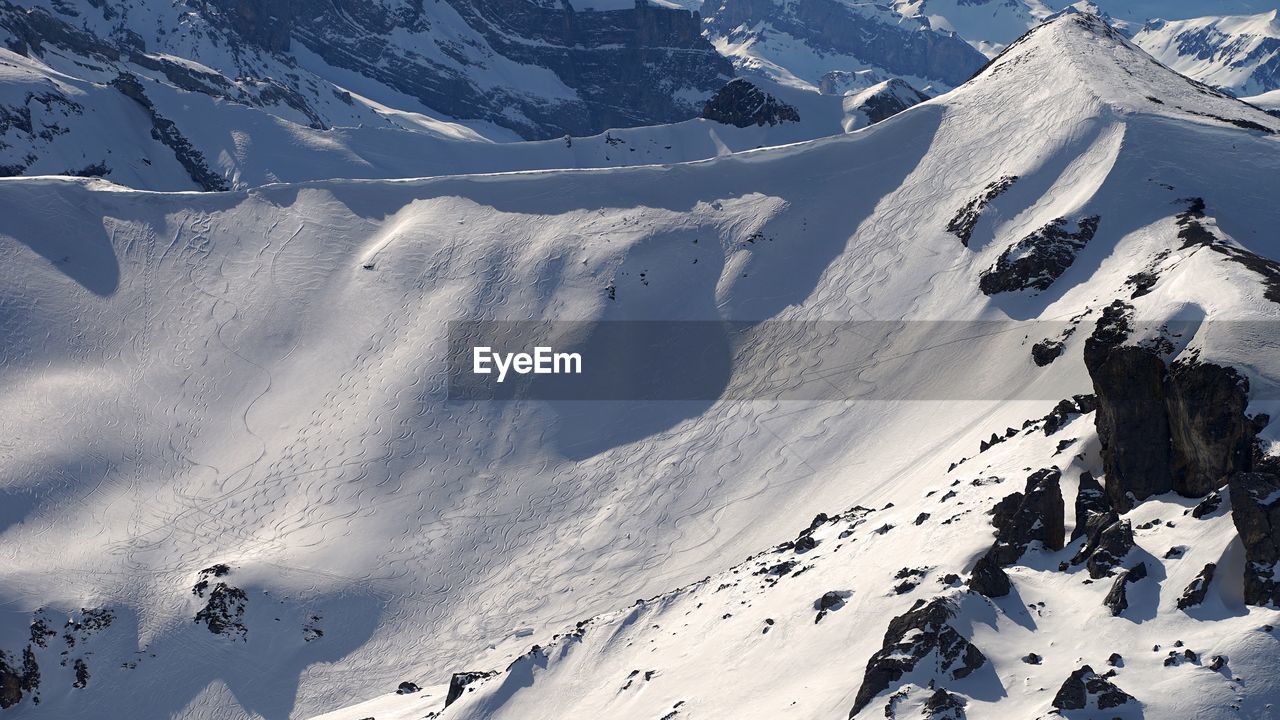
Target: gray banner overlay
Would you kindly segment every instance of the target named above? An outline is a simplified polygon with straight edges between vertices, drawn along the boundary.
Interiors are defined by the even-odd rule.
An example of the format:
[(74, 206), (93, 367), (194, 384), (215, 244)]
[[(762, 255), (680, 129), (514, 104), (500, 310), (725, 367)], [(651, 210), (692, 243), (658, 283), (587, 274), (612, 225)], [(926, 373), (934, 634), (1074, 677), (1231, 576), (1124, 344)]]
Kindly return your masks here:
[[(766, 400), (809, 401), (890, 400), (1052, 401), (1093, 390), (1080, 359), (1085, 340), (1093, 330), (1093, 317), (1080, 322), (1018, 321), (960, 322), (936, 321), (768, 322), (662, 321), (551, 322), (461, 321), (449, 325), (449, 400), (659, 401)], [(1242, 339), (1280, 351), (1280, 324), (1260, 322), (1135, 323), (1130, 343), (1146, 337), (1163, 354), (1175, 353), (1194, 338), (1210, 333), (1217, 344)], [(1280, 388), (1254, 387), (1252, 399), (1280, 399)], [(1040, 362), (1060, 351), (1060, 355), (1043, 367)]]

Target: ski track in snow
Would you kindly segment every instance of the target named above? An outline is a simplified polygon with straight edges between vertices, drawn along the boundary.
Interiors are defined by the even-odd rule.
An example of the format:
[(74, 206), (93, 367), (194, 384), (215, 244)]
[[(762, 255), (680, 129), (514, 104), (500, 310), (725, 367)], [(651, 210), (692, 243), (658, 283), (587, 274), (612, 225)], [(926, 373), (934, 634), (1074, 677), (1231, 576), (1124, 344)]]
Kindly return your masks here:
[[(905, 326), (884, 339), (868, 366), (819, 370), (845, 401), (794, 405), (785, 394), (671, 410), (652, 424), (594, 406), (444, 402), (445, 322), (467, 318), (887, 320), (1065, 319), (1105, 304), (1151, 248), (1169, 244), (1179, 199), (1203, 194), (1232, 237), (1273, 258), (1279, 248), (1256, 231), (1280, 226), (1265, 180), (1279, 170), (1275, 140), (1186, 112), (1175, 103), (1260, 122), (1268, 118), (1224, 98), (1206, 99), (1174, 76), (1092, 77), (1111, 69), (1090, 45), (1067, 46), (1048, 75), (1033, 49), (1016, 49), (983, 80), (855, 135), (686, 165), (388, 182), (331, 181), (210, 195), (142, 193), (95, 182), (43, 178), (0, 181), (0, 204), (15, 211), (0, 221), (0, 366), (0, 493), (26, 504), (0, 528), (2, 647), (15, 647), (34, 608), (121, 607), (126, 652), (163, 647), (166, 658), (125, 671), (104, 660), (84, 693), (49, 690), (39, 713), (21, 707), (14, 716), (101, 717), (93, 699), (127, 714), (148, 706), (144, 689), (178, 681), (163, 697), (167, 713), (185, 718), (307, 717), (392, 688), (406, 676), (441, 683), (455, 670), (501, 668), (531, 643), (514, 629), (532, 626), (537, 640), (581, 620), (698, 579), (795, 533), (798, 517), (920, 493), (985, 434), (1047, 411), (1053, 402), (858, 401), (838, 372), (899, 391), (947, 383)], [(1002, 250), (1055, 217), (1102, 214), (1101, 235), (1046, 294), (986, 300), (975, 280)], [(1233, 317), (1276, 316), (1234, 275), (1192, 253), (1145, 307), (1164, 318), (1195, 304)], [(239, 647), (191, 622), (196, 572), (220, 561), (250, 596), (250, 645)], [(1026, 390), (1081, 377), (1080, 363), (1064, 360), (1047, 377), (1031, 365), (1023, 337), (992, 336), (965, 347), (957, 359)], [(968, 253), (944, 230), (948, 219), (986, 184), (1009, 173), (1022, 179), (985, 212)], [(329, 634), (315, 647), (272, 627), (275, 597), (283, 614), (322, 606)], [(1280, 372), (1254, 345), (1226, 338), (1211, 349), (1226, 360), (1253, 358), (1253, 378), (1264, 384)], [(846, 712), (857, 678), (853, 672), (814, 691), (814, 706)], [(832, 632), (833, 644), (857, 636), (856, 665), (887, 619), (876, 604), (876, 625)], [(1204, 280), (1180, 295), (1166, 289), (1195, 273)], [(778, 343), (759, 365), (785, 366)], [(181, 682), (158, 664), (183, 664)], [(1131, 88), (1167, 97), (1159, 107)]]

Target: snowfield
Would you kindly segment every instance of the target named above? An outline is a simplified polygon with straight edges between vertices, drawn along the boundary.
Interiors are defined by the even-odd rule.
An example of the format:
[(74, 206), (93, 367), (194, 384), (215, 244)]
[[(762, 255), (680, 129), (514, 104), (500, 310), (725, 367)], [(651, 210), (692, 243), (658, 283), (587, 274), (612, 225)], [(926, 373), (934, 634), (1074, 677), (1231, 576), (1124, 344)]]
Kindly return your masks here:
[[(1004, 568), (1009, 594), (975, 591), (975, 566), (993, 544), (991, 508), (1042, 469), (1059, 471), (1067, 532), (1086, 523), (1073, 511), (1082, 472), (1119, 488), (1087, 400), (1049, 421), (1060, 399), (1094, 391), (1085, 346), (1116, 301), (1127, 304), (1140, 341), (1162, 358), (1231, 365), (1249, 384), (1247, 415), (1280, 415), (1280, 237), (1280, 119), (1170, 71), (1092, 15), (1070, 15), (1030, 32), (963, 87), (851, 134), (679, 164), (482, 174), (403, 180), (316, 180), (213, 193), (139, 191), (99, 179), (0, 179), (0, 643), (12, 689), (28, 654), (39, 667), (38, 685), (0, 715), (17, 718), (352, 719), (368, 718), (1042, 717), (1079, 668), (1083, 706), (1065, 717), (1268, 718), (1275, 702), (1276, 608), (1245, 604), (1246, 555), (1225, 489), (1215, 508), (1167, 491), (1123, 511), (1135, 542), (1096, 578), (1071, 560), (1090, 539), (1031, 539)], [(884, 321), (870, 363), (813, 370), (833, 383), (831, 396), (792, 400), (804, 372), (781, 372), (773, 392), (704, 402), (449, 402), (445, 380), (449, 321), (496, 320), (828, 322)], [(941, 342), (923, 321), (1018, 323), (1016, 330)], [(731, 357), (732, 378), (791, 362), (786, 342), (757, 345), (763, 356)], [(1208, 562), (1218, 569), (1198, 605), (1176, 606)], [(1276, 423), (1258, 430), (1261, 450), (1275, 455), (1280, 434)], [(1054, 339), (1062, 353), (1039, 365), (1032, 348)], [(1103, 601), (1118, 585), (1126, 604), (1117, 615)], [(644, 369), (638, 356), (619, 365), (620, 374)], [(1045, 534), (1047, 513), (1022, 530)]]

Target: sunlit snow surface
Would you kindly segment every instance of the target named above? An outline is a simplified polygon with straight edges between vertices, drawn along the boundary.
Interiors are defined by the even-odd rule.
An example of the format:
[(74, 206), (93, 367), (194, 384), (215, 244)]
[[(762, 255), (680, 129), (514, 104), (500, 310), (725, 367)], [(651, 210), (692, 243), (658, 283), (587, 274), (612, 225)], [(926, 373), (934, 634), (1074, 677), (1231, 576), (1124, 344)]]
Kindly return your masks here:
[[(844, 717), (889, 618), (939, 591), (938, 576), (962, 572), (991, 538), (986, 510), (1005, 489), (971, 484), (990, 475), (1018, 485), (1030, 470), (1058, 463), (1067, 479), (1098, 468), (1096, 436), (1086, 416), (1052, 439), (1024, 437), (947, 473), (991, 433), (1047, 413), (1052, 401), (728, 402), (643, 406), (445, 403), (443, 352), (449, 319), (884, 320), (1066, 319), (1093, 310), (1061, 359), (1045, 370), (1030, 362), (1031, 337), (993, 337), (964, 348), (964, 360), (1026, 392), (1087, 380), (1079, 356), (1094, 319), (1162, 249), (1161, 283), (1134, 303), (1143, 319), (1277, 320), (1256, 275), (1203, 249), (1178, 250), (1174, 217), (1201, 196), (1222, 235), (1259, 254), (1279, 258), (1278, 136), (1231, 125), (1229, 119), (1280, 130), (1280, 120), (1191, 84), (1090, 23), (1064, 20), (1033, 34), (968, 86), (852, 135), (680, 165), (384, 181), (320, 181), (217, 194), (153, 194), (95, 181), (44, 178), (0, 180), (0, 589), (0, 648), (26, 642), (31, 611), (115, 607), (115, 625), (89, 641), (90, 684), (71, 690), (71, 669), (45, 662), (41, 705), (8, 710), (15, 718), (306, 718), (374, 697), (330, 718), (415, 717), (438, 707), (451, 671), (503, 669), (535, 641), (551, 650), (479, 685), (445, 717), (655, 718), (681, 705), (688, 717)], [(1181, 517), (1187, 501), (1163, 497), (1134, 513), (1178, 522), (1137, 539), (1157, 559), (1173, 544), (1191, 547), (1186, 560), (1157, 562), (1160, 594), (1135, 599), (1141, 623), (1105, 614), (1105, 586), (1055, 572), (1058, 556), (1013, 572), (1017, 593), (995, 607), (967, 600), (962, 618), (994, 666), (970, 688), (970, 718), (1036, 717), (1069, 671), (1119, 650), (1128, 661), (1116, 682), (1143, 701), (1149, 717), (1234, 717), (1233, 701), (1258, 718), (1275, 698), (1272, 637), (1255, 631), (1277, 613), (1244, 607), (1237, 598), (1239, 554), (1226, 512), (1198, 524)], [(1059, 216), (1101, 215), (1100, 233), (1047, 292), (984, 297), (976, 279), (1006, 247)], [(836, 554), (838, 525), (823, 528), (811, 571), (762, 593), (729, 567), (792, 536), (817, 513), (886, 504)], [(194, 625), (196, 571), (224, 561), (248, 596), (245, 644)], [(1188, 342), (1207, 358), (1239, 365), (1261, 389), (1280, 379), (1273, 337), (1228, 335), (1206, 321)], [(948, 369), (902, 353), (871, 370), (867, 380), (903, 390), (948, 378)], [(1021, 178), (983, 214), (967, 250), (944, 229), (955, 212), (994, 179)], [(1202, 653), (1228, 654), (1240, 684), (1196, 666), (1165, 669), (1151, 647), (1181, 640)], [(1206, 561), (1219, 561), (1224, 580), (1198, 621), (1168, 608)], [(894, 595), (890, 577), (903, 566), (933, 568), (914, 595)], [(827, 590), (852, 590), (846, 606), (814, 625), (813, 601)], [(956, 479), (966, 487), (950, 508), (925, 495)], [(600, 613), (581, 640), (550, 637)], [(302, 627), (317, 615), (325, 636), (307, 643)], [(715, 574), (709, 581), (631, 608), (631, 604)], [(386, 697), (404, 679), (429, 693)], [(658, 672), (623, 692), (631, 670)], [(1032, 650), (1047, 658), (1034, 669), (1017, 659)], [(911, 349), (908, 332), (876, 341)], [(1079, 442), (1055, 455), (1058, 437)]]

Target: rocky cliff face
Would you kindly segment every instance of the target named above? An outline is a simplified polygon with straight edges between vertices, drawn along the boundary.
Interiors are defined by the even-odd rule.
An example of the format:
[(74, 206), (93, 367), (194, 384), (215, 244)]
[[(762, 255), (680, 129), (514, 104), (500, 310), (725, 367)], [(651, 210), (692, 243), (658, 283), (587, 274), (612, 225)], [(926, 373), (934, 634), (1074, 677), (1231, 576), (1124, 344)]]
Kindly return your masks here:
[(1085, 349), (1085, 362), (1093, 380), (1099, 403), (1097, 425), (1107, 479), (1107, 492), (1113, 506), (1121, 512), (1154, 495), (1175, 491), (1187, 497), (1202, 497), (1225, 484), (1232, 473), (1251, 470), (1255, 423), (1245, 415), (1250, 384), (1235, 369), (1185, 358), (1168, 364), (1161, 343), (1124, 344), (1132, 331), (1130, 307), (1119, 301), (1106, 309)]
[(872, 69), (878, 75), (873, 84), (894, 75), (927, 79), (948, 86), (956, 86), (968, 80), (985, 62), (986, 58), (956, 34), (933, 30), (927, 20), (919, 16), (905, 17), (882, 7), (863, 4), (855, 6), (830, 0), (714, 0), (703, 5), (710, 35), (738, 44), (755, 45), (769, 42), (772, 37), (789, 36), (788, 44), (797, 46), (814, 55), (815, 68), (789, 67), (789, 71), (799, 76), (811, 75), (813, 83), (828, 72)]
[[(733, 76), (733, 68), (703, 37), (699, 13), (636, 2), (632, 8), (579, 11), (569, 4), (516, 0), (458, 0), (429, 4), (416, 0), (337, 0), (320, 4), (293, 0), (190, 0), (173, 4), (134, 0), (110, 4), (35, 0), (33, 9), (0, 4), (0, 26), (9, 31), (8, 44), (19, 53), (35, 51), (48, 42), (114, 61), (157, 51), (197, 60), (231, 78), (275, 78), (278, 92), (313, 106), (331, 102), (348, 89), (392, 102), (413, 98), (426, 110), (455, 119), (484, 121), (512, 130), (527, 139), (596, 134), (606, 129), (682, 121), (696, 116), (706, 98)], [(317, 112), (312, 123), (333, 124)]]
[[(651, 5), (641, 0), (628, 10), (576, 11), (573, 6), (516, 0), (449, 0), (448, 9), (392, 0), (339, 0), (319, 7), (295, 0), (220, 0), (223, 17), (240, 38), (273, 52), (287, 51), (294, 42), (337, 68), (353, 71), (422, 102), (426, 107), (456, 118), (486, 120), (512, 129), (528, 139), (594, 134), (610, 128), (680, 121), (695, 116), (702, 101), (733, 75), (732, 68), (701, 35), (701, 20), (697, 13)], [(504, 65), (525, 66), (532, 82), (506, 81), (486, 76)]]

